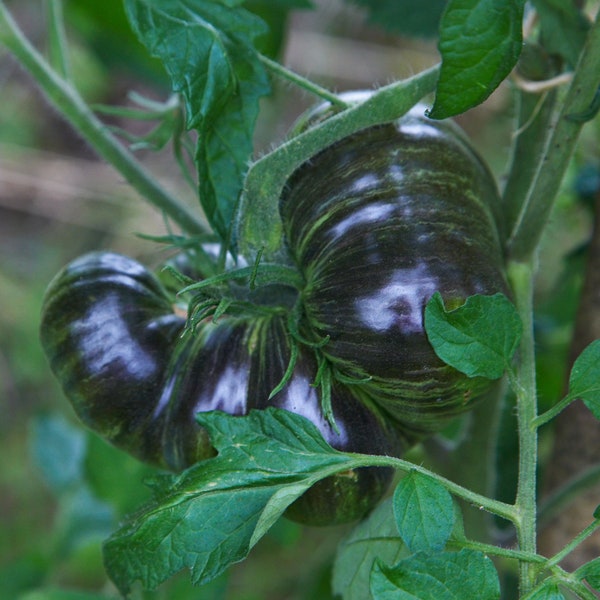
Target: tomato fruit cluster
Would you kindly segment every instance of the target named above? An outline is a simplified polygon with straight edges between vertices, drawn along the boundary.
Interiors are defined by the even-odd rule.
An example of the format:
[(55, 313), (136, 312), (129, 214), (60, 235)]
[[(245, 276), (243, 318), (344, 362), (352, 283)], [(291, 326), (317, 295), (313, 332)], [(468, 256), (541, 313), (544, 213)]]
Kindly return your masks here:
[[(499, 200), (492, 175), (462, 136), (451, 127), (410, 114), (400, 121), (364, 130), (325, 149), (293, 173), (279, 202), (287, 247), (302, 282), (297, 290), (281, 284), (265, 285), (259, 293), (222, 279), (219, 288), (236, 300), (212, 318), (192, 319), (208, 291), (187, 294), (191, 301), (187, 318), (174, 310), (174, 300), (158, 277), (132, 258), (109, 252), (90, 253), (68, 264), (49, 285), (42, 309), (41, 340), (52, 369), (81, 420), (115, 445), (162, 468), (180, 470), (215, 453), (206, 434), (195, 422), (195, 413), (218, 409), (238, 416), (270, 405), (296, 412), (311, 420), (331, 446), (342, 451), (399, 456), (410, 444), (442, 428), (452, 418), (470, 408), (488, 383), (467, 377), (441, 362), (429, 345), (423, 324), (423, 307), (434, 292), (440, 291), (447, 305), (460, 306), (469, 295), (505, 292)], [(287, 512), (292, 519), (311, 524), (341, 523), (363, 517), (382, 497), (393, 475), (390, 469), (372, 467), (330, 477), (310, 488)], [(189, 272), (201, 279), (191, 266)]]

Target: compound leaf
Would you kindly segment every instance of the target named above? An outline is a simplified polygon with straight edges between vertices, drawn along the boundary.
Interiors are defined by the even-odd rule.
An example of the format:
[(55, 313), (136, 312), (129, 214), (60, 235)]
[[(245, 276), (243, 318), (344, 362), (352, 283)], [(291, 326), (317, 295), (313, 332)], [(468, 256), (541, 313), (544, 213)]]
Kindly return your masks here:
[(199, 192), (201, 204), (210, 223), (224, 241), (229, 237), (231, 223), (251, 154), (253, 134), (260, 98), (269, 93), (270, 89), (266, 74), (255, 47), (256, 39), (267, 31), (263, 20), (240, 6), (244, 0), (125, 0), (127, 15), (136, 34), (152, 55), (161, 61), (171, 80), (173, 90), (181, 94), (185, 102), (187, 127), (198, 131), (196, 159), (199, 179)]
[(325, 442), (314, 425), (303, 417), (280, 409), (270, 408), (262, 411), (253, 411), (246, 417), (232, 416), (218, 411), (198, 414), (198, 421), (208, 431), (212, 443), (218, 452), (216, 457), (197, 464), (181, 474), (172, 477), (170, 487), (163, 481), (155, 488), (156, 500), (133, 517), (111, 536), (104, 546), (105, 565), (109, 574), (122, 593), (126, 594), (135, 580), (140, 580), (145, 588), (152, 589), (171, 576), (185, 568), (191, 570), (193, 583), (205, 583), (215, 578), (231, 564), (244, 559), (252, 547), (291, 503), (319, 479), (352, 466), (352, 456), (335, 451)]

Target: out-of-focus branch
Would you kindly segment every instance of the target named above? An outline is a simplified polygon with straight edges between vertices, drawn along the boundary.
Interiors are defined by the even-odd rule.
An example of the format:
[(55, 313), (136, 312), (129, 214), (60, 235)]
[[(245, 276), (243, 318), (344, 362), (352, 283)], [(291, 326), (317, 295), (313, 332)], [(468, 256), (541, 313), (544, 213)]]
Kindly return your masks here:
[[(600, 424), (581, 401), (576, 401), (567, 407), (556, 419), (554, 448), (548, 464), (543, 496), (552, 494), (594, 465), (600, 464)], [(569, 360), (570, 367), (586, 345), (600, 337), (600, 191), (595, 198), (595, 212), (593, 232), (589, 247), (585, 277), (576, 318)], [(578, 533), (592, 521), (594, 511), (600, 503), (600, 484), (596, 484), (577, 496), (571, 504), (563, 509), (559, 515), (546, 524), (539, 536), (539, 551), (548, 556), (554, 555)], [(569, 570), (574, 569), (600, 555), (600, 535), (590, 537), (566, 558), (563, 564)]]

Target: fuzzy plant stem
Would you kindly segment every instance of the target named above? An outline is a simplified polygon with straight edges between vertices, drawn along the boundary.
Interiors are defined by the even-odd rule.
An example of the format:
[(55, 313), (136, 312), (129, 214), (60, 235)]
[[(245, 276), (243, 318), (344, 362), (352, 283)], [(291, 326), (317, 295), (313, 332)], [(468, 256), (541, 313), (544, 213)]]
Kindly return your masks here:
[(288, 81), (310, 93), (323, 99), (329, 102), (340, 109), (344, 109), (348, 107), (346, 102), (336, 94), (285, 67), (279, 63), (259, 53), (258, 57), (265, 66), (269, 70), (279, 77)]
[[(516, 214), (508, 240), (509, 270), (516, 305), (523, 324), (523, 333), (519, 353), (519, 367), (513, 383), (518, 399), (517, 408), (520, 450), (517, 494), (515, 506), (518, 518), (516, 525), (520, 551), (536, 555), (537, 516), (536, 505), (536, 475), (538, 455), (536, 378), (535, 373), (535, 343), (533, 331), (533, 295), (537, 250), (563, 177), (573, 152), (583, 123), (581, 116), (587, 114), (600, 85), (600, 14), (591, 28), (570, 86), (560, 103), (560, 107), (550, 125), (545, 144), (540, 149), (540, 153), (531, 157), (535, 166), (528, 181), (512, 191), (517, 196), (511, 201), (521, 209)], [(523, 598), (535, 586), (536, 570), (529, 562), (521, 562), (520, 567), (520, 593)]]
[[(536, 479), (538, 452), (537, 428), (532, 424), (537, 415), (537, 396), (535, 362), (535, 347), (533, 327), (533, 292), (534, 268), (531, 263), (513, 263), (508, 270), (515, 296), (515, 303), (523, 325), (523, 331), (519, 351), (519, 364), (514, 383), (514, 387), (517, 395), (517, 409), (519, 444), (519, 474), (515, 507), (517, 511), (516, 528), (520, 551), (530, 554), (536, 554), (536, 495)], [(520, 563), (520, 590), (523, 597), (534, 587), (536, 573), (531, 564), (524, 561)]]

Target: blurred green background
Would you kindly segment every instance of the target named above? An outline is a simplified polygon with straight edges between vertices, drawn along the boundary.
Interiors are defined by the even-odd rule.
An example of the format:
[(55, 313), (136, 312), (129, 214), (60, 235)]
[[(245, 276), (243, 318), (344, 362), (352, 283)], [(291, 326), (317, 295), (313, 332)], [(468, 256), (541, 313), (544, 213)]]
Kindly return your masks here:
[[(162, 249), (134, 234), (164, 234), (163, 219), (139, 199), (110, 167), (99, 162), (83, 142), (44, 101), (28, 77), (4, 50), (0, 49), (0, 396), (0, 599), (114, 598), (116, 594), (102, 567), (101, 544), (122, 516), (138, 507), (150, 494), (142, 482), (150, 470), (96, 438), (78, 423), (48, 369), (38, 341), (39, 317), (44, 288), (61, 266), (84, 251), (107, 248), (127, 253), (156, 266), (165, 255)], [(369, 87), (419, 71), (438, 60), (433, 41), (400, 39), (365, 23), (362, 11), (334, 1), (317, 2), (318, 11), (296, 11), (286, 22), (264, 2), (256, 1), (253, 6), (275, 24), (278, 34), (265, 40), (265, 50), (282, 57), (289, 66), (336, 90)], [(192, 588), (185, 573), (152, 593), (135, 592), (134, 598), (269, 600), (331, 598), (328, 581), (335, 545), (348, 528), (310, 530), (282, 521), (253, 551), (250, 559), (205, 588)], [(73, 75), (81, 94), (91, 103), (128, 104), (127, 93), (133, 90), (160, 101), (170, 96), (160, 67), (147, 57), (128, 29), (120, 0), (74, 0), (65, 3)], [(574, 201), (570, 188), (578, 169), (575, 165), (559, 204), (559, 214), (541, 259), (545, 268), (540, 283), (540, 305), (546, 307), (539, 322), (543, 400), (553, 402), (564, 379), (561, 364), (568, 340), (569, 324), (579, 283), (580, 266), (570, 268), (570, 280), (561, 279), (563, 257), (586, 241), (591, 215)], [(501, 179), (506, 166), (511, 124), (510, 90), (505, 85), (484, 105), (460, 121)], [(258, 153), (280, 139), (293, 120), (310, 104), (311, 98), (278, 84), (272, 98), (265, 100), (256, 138)], [(32, 42), (43, 52), (47, 43), (43, 1), (21, 0), (8, 5)], [(139, 153), (139, 158), (171, 189), (193, 203), (168, 150)], [(592, 135), (581, 152), (580, 166), (598, 151)], [(119, 121), (118, 125), (142, 134), (139, 123)]]

